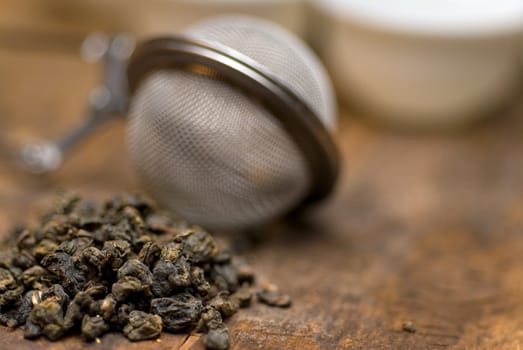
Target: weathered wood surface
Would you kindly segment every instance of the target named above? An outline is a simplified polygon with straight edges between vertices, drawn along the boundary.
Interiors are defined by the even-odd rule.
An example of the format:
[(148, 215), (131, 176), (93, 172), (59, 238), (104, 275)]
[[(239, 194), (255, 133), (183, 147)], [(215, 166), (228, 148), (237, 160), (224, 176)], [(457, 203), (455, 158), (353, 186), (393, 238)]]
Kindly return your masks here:
[[(335, 196), (317, 211), (310, 214), (306, 223), (274, 226), (260, 243), (245, 252), (261, 277), (274, 282), (293, 297), (294, 306), (287, 310), (273, 309), (260, 305), (242, 311), (228, 321), (233, 349), (521, 349), (523, 343), (523, 103), (516, 104), (497, 118), (466, 132), (444, 136), (416, 135), (373, 129), (342, 114), (341, 128), (338, 137), (346, 167)], [(124, 123), (113, 122), (82, 146), (58, 173), (47, 179), (36, 179), (17, 170), (8, 156), (13, 147), (25, 140), (56, 135), (73, 124), (82, 111), (85, 95), (97, 79), (95, 67), (82, 63), (74, 57), (0, 51), (0, 228), (4, 235), (12, 224), (26, 221), (48, 203), (57, 188), (73, 189), (88, 195), (104, 197), (137, 187), (126, 156), (124, 140)], [(97, 349), (202, 349), (202, 341), (197, 337), (164, 334), (160, 342), (130, 343), (119, 335), (106, 335), (100, 344), (88, 345)], [(32, 342), (23, 340), (22, 332), (0, 328), (0, 349), (80, 349), (87, 346), (76, 337), (56, 344), (43, 340)], [(401, 323), (411, 320), (418, 330), (415, 334), (401, 332)]]

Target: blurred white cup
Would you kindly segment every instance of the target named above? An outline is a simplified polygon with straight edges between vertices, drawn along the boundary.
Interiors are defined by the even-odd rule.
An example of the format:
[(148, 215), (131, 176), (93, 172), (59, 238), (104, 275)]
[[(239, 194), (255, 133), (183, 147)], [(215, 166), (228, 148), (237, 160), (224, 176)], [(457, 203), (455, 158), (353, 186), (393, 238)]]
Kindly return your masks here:
[(317, 23), (311, 28), (312, 40), (331, 72), (341, 99), (355, 104), (372, 116), (390, 124), (417, 127), (451, 127), (466, 124), (490, 112), (514, 96), (522, 78), (523, 26), (523, 0), (343, 0), (317, 0), (312, 2), (313, 16)]

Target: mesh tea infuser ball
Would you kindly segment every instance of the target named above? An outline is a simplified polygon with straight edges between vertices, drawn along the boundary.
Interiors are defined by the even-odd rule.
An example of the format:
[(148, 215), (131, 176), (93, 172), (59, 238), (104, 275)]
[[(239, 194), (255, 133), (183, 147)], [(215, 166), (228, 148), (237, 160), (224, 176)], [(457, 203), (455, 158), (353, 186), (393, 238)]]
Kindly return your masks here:
[(128, 142), (130, 155), (144, 186), (157, 201), (192, 222), (211, 228), (234, 229), (251, 227), (323, 198), (332, 190), (338, 171), (338, 155), (331, 133), (335, 127), (335, 102), (331, 84), (321, 63), (302, 42), (283, 29), (262, 20), (245, 17), (228, 16), (211, 19), (196, 25), (180, 35), (153, 39), (138, 46), (129, 63), (128, 76), (130, 91)]

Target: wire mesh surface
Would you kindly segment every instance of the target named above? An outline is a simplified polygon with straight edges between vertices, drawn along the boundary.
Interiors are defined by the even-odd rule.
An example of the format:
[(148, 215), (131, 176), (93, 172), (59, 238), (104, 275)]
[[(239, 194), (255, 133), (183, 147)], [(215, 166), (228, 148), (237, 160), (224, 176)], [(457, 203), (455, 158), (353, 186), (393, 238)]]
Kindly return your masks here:
[[(156, 71), (143, 81), (131, 102), (128, 138), (131, 157), (145, 186), (155, 199), (188, 220), (209, 228), (243, 228), (253, 226), (274, 218), (296, 205), (307, 194), (311, 180), (304, 157), (277, 119), (253, 99), (234, 87), (212, 76), (172, 69)], [(187, 34), (199, 39), (215, 41), (241, 52), (262, 64), (303, 98), (330, 128), (334, 127), (334, 105), (329, 83), (321, 66), (306, 48), (289, 34), (265, 22), (239, 17), (227, 17), (206, 22), (189, 30)]]

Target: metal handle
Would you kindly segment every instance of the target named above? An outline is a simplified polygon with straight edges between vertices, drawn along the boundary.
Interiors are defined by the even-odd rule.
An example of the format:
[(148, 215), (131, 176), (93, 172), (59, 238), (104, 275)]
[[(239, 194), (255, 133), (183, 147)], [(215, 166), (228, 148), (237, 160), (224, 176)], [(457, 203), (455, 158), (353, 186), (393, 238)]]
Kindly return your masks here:
[(103, 84), (92, 91), (90, 95), (86, 115), (80, 125), (75, 128), (62, 137), (54, 141), (46, 141), (27, 144), (20, 152), (21, 165), (27, 170), (33, 173), (40, 174), (50, 172), (59, 168), (66, 153), (100, 127), (103, 123), (116, 116), (121, 116), (126, 114), (128, 106), (128, 86), (126, 72), (128, 61), (134, 49), (134, 39), (126, 34), (119, 34), (110, 38), (100, 33), (93, 33), (84, 40), (81, 50), (82, 57), (88, 61), (103, 61), (105, 67), (104, 80)]

